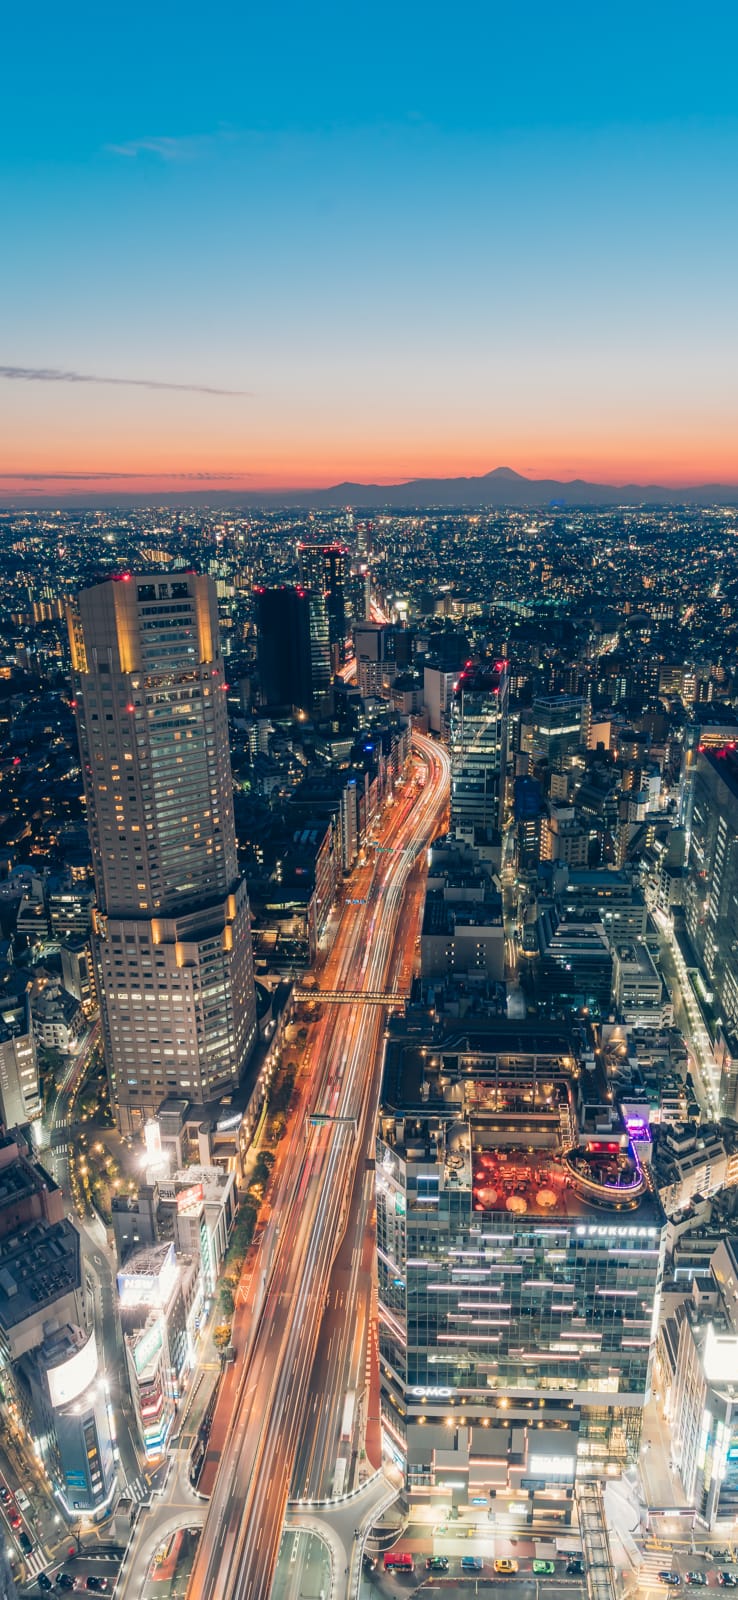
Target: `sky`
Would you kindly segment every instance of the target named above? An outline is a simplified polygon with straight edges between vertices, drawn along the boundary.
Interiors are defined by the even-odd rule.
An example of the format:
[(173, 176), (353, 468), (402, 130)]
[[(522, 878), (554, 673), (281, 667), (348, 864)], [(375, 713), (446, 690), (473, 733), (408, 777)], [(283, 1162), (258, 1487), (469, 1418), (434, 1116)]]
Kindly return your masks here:
[(261, 490), (479, 473), (504, 465), (531, 476), (667, 483), (738, 482), (738, 208), (738, 91), (735, 78), (738, 14), (733, 3), (511, 0), (376, 0), (173, 3), (39, 1), (6, 11), (0, 147), (0, 498), (218, 488)]

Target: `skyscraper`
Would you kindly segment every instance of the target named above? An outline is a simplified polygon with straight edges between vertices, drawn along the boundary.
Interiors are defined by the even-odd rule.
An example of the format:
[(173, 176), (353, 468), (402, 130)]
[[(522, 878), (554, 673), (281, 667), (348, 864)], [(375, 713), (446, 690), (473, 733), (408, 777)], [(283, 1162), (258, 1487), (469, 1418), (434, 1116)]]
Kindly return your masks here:
[(132, 1131), (173, 1093), (200, 1104), (229, 1090), (237, 1081), (256, 1038), (255, 1000), (247, 893), (238, 873), (223, 670), (213, 582), (202, 575), (122, 574), (84, 591), (70, 617), (76, 711), (97, 896), (93, 941), (108, 1066), (120, 1127)]
[(508, 670), (506, 660), (490, 661), (484, 660), (478, 663), (468, 662), (458, 679), (452, 698), (450, 712), (451, 778), (451, 824), (456, 831), (486, 839), (500, 827), (503, 812), (508, 733)]
[(590, 705), (581, 695), (536, 695), (533, 701), (529, 739), (530, 754), (536, 762), (546, 761), (554, 771), (561, 772), (570, 769), (574, 755), (586, 740), (586, 719), (590, 713)]
[(332, 660), (336, 666), (345, 662), (346, 622), (346, 583), (349, 552), (343, 545), (334, 542), (330, 544), (301, 544), (299, 548), (300, 578), (306, 588), (324, 597), (328, 622), (329, 641)]
[(734, 1117), (738, 1109), (738, 1081), (734, 1064), (738, 1056), (738, 862), (738, 751), (733, 740), (724, 746), (712, 748), (700, 746), (694, 770), (685, 907), (686, 926), (702, 967), (702, 976), (717, 1002), (715, 1009), (719, 1014), (717, 1053), (722, 1065), (718, 1096), (721, 1115)]
[(261, 686), (262, 704), (273, 711), (320, 711), (327, 705), (331, 682), (331, 668), (328, 617), (322, 592), (287, 586), (276, 588), (259, 588), (256, 594), (256, 612), (259, 674)]

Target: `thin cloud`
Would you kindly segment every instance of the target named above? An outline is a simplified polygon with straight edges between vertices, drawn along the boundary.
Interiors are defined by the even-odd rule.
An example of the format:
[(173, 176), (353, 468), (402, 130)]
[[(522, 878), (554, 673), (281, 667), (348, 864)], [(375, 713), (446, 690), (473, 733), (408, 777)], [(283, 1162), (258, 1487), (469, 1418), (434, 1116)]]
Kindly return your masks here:
[(195, 482), (215, 482), (228, 481), (237, 483), (254, 475), (248, 472), (186, 471), (131, 472), (108, 470), (94, 471), (84, 470), (76, 471), (0, 471), (0, 481), (45, 482), (54, 482), (138, 480), (165, 480)]
[(147, 389), (186, 392), (215, 396), (238, 397), (251, 397), (248, 391), (234, 390), (194, 383), (181, 383), (150, 379), (95, 375), (80, 373), (73, 370), (49, 368), (35, 368), (7, 365), (0, 365), (0, 377), (13, 381), (30, 382), (41, 382), (143, 387)]
[(211, 135), (191, 136), (146, 136), (116, 143), (107, 144), (104, 148), (107, 153), (133, 160), (140, 155), (153, 155), (166, 162), (191, 159), (201, 152), (213, 140)]

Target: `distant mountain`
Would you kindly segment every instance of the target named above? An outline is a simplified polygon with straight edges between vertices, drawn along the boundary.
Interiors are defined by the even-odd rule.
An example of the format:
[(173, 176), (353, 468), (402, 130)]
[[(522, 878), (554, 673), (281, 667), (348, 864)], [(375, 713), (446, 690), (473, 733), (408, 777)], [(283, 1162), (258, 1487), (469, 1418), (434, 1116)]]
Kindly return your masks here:
[(546, 507), (556, 503), (570, 507), (603, 506), (738, 504), (738, 485), (703, 485), (677, 489), (656, 485), (629, 484), (624, 486), (592, 483), (581, 479), (563, 481), (551, 479), (532, 480), (504, 466), (481, 476), (444, 479), (424, 478), (390, 486), (344, 483), (322, 491), (291, 495), (283, 503), (332, 507), (346, 505), (369, 509), (432, 506), (455, 507)]
[(18, 493), (4, 495), (0, 487), (0, 505), (108, 506), (162, 504), (173, 506), (200, 505), (331, 509), (350, 506), (358, 510), (403, 509), (435, 507), (452, 508), (545, 508), (553, 504), (569, 508), (653, 505), (738, 505), (738, 485), (708, 484), (685, 488), (632, 484), (621, 486), (594, 483), (583, 480), (530, 479), (504, 466), (480, 476), (449, 478), (421, 478), (390, 485), (345, 482), (329, 488), (297, 490), (279, 493), (244, 490), (186, 490), (144, 495), (96, 491), (34, 494), (25, 499)]

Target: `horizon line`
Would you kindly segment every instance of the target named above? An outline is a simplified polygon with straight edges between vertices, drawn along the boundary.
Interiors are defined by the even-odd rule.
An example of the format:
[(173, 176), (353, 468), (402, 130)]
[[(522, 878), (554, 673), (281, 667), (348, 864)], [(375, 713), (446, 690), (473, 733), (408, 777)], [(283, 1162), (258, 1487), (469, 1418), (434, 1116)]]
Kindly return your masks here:
[(0, 469), (0, 495), (4, 485), (18, 484), (17, 494), (38, 484), (41, 493), (46, 485), (84, 486), (92, 494), (97, 484), (104, 491), (107, 486), (144, 482), (154, 490), (159, 483), (167, 493), (181, 485), (183, 489), (198, 486), (232, 494), (299, 494), (324, 493), (348, 487), (359, 489), (403, 489), (415, 483), (474, 484), (490, 479), (500, 485), (507, 478), (519, 484), (557, 483), (566, 488), (577, 484), (610, 489), (677, 490), (728, 489), (738, 491), (738, 467), (733, 475), (701, 476), (697, 473), (675, 477), (668, 472), (639, 477), (619, 472), (586, 476), (582, 469), (551, 469), (534, 474), (503, 466), (479, 471), (449, 471), (438, 473), (418, 471), (390, 476), (381, 472), (367, 477), (323, 477), (310, 483), (298, 479), (262, 480), (257, 472), (194, 468), (146, 470), (105, 468), (95, 469)]

